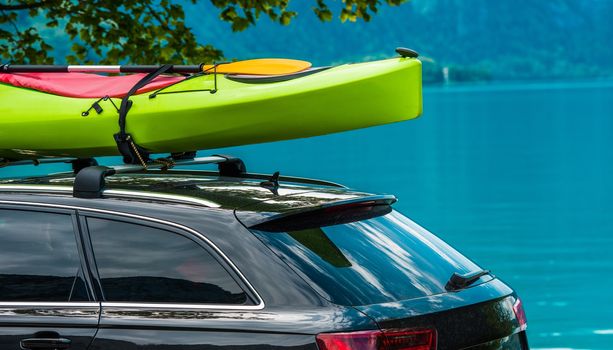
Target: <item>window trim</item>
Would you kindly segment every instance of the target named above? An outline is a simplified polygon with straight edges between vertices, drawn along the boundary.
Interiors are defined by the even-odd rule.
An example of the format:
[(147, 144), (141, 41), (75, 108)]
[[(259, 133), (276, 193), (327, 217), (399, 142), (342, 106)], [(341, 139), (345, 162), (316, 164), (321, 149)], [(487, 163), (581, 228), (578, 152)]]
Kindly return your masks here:
[[(100, 302), (108, 304), (115, 304), (126, 303), (144, 305), (185, 304), (196, 305), (220, 305), (241, 306), (241, 307), (257, 305), (257, 299), (249, 289), (249, 287), (229, 264), (223, 259), (219, 257), (217, 252), (211, 248), (211, 246), (189, 233), (166, 225), (155, 223), (145, 222), (141, 220), (129, 218), (118, 218), (117, 216), (97, 213), (78, 213), (79, 219), (81, 223), (83, 233), (88, 243), (88, 254), (92, 256), (92, 262), (91, 271), (98, 285), (101, 295)], [(88, 218), (110, 221), (151, 228), (180, 236), (190, 241), (208, 253), (246, 295), (247, 301), (251, 304), (226, 304), (204, 303), (188, 303), (142, 302), (132, 301), (130, 302), (105, 300), (104, 293), (92, 243), (91, 233), (87, 221)]]
[(81, 230), (79, 225), (77, 212), (75, 209), (54, 207), (42, 207), (34, 205), (21, 205), (20, 203), (11, 201), (0, 201), (0, 210), (17, 210), (22, 212), (26, 211), (53, 214), (66, 215), (70, 217), (70, 221), (72, 225), (74, 238), (80, 265), (89, 301), (68, 301), (64, 302), (58, 301), (2, 301), (0, 298), (0, 307), (5, 306), (23, 306), (27, 305), (44, 306), (82, 306), (85, 304), (94, 304), (99, 305), (99, 302), (95, 301), (96, 296), (92, 288), (92, 282), (89, 277), (88, 267), (85, 263), (85, 255), (84, 248), (82, 244)]
[(16, 302), (0, 301), (0, 309), (8, 307), (52, 307), (63, 308), (67, 307), (82, 308), (100, 308), (100, 302), (93, 302), (95, 301), (87, 302), (38, 302), (32, 301)]
[[(0, 200), (0, 204), (15, 205), (22, 207), (37, 207), (63, 209), (76, 211), (76, 215), (86, 217), (88, 213), (108, 215), (116, 219), (126, 218), (161, 225), (167, 229), (173, 228), (188, 234), (205, 243), (217, 256), (223, 260), (228, 267), (232, 269), (235, 274), (248, 289), (247, 293), (251, 294), (256, 305), (218, 304), (165, 303), (146, 303), (124, 302), (115, 302), (97, 301), (102, 307), (133, 308), (180, 309), (233, 310), (260, 310), (265, 307), (265, 303), (253, 286), (237, 267), (220, 248), (204, 235), (195, 230), (181, 224), (169, 221), (136, 214), (125, 213), (103, 209), (90, 208), (72, 205), (52, 204), (47, 203), (25, 202)], [(59, 303), (48, 303), (58, 306), (69, 306), (76, 303), (67, 302), (65, 303), (57, 302)], [(25, 305), (33, 305), (27, 301)], [(0, 301), (0, 306), (5, 304)], [(82, 232), (85, 228), (80, 228)]]

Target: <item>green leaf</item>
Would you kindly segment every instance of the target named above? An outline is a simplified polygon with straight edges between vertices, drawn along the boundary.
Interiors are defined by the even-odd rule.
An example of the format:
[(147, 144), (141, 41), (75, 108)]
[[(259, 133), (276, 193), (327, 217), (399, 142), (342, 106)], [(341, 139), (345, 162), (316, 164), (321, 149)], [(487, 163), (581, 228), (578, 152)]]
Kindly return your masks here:
[[(222, 51), (198, 41), (191, 28), (186, 26), (184, 6), (187, 2), (180, 0), (132, 0), (117, 2), (103, 1), (49, 0), (40, 1), (20, 0), (4, 0), (8, 3), (36, 3), (41, 5), (27, 11), (5, 10), (0, 13), (0, 55), (5, 59), (15, 62), (53, 63), (58, 54), (48, 42), (61, 29), (73, 45), (65, 58), (68, 63), (116, 63), (123, 62), (152, 64), (160, 61), (189, 62), (212, 62), (224, 59)], [(219, 19), (230, 24), (233, 31), (242, 31), (256, 24), (261, 15), (284, 25), (290, 25), (293, 18), (299, 15), (294, 11), (288, 11), (290, 0), (207, 0), (220, 11)], [(381, 5), (397, 6), (406, 0), (342, 0), (343, 4), (339, 17), (342, 22), (361, 20), (369, 21)], [(332, 21), (334, 14), (327, 4), (328, 0), (312, 0), (314, 4), (313, 10), (320, 21)], [(37, 23), (36, 27), (14, 29), (17, 23)], [(198, 0), (189, 0), (190, 4), (197, 4)]]

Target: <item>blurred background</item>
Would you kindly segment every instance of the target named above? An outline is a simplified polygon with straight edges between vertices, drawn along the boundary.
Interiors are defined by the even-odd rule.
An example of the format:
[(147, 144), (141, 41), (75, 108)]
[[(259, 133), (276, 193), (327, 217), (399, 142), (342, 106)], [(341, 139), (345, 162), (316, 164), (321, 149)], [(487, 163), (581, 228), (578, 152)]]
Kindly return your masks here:
[[(513, 286), (524, 300), (529, 323), (528, 332), (532, 349), (613, 349), (613, 83), (613, 1), (607, 0), (498, 0), (415, 0), (396, 6), (381, 6), (370, 20), (322, 22), (314, 13), (315, 1), (291, 1), (287, 9), (297, 12), (288, 27), (266, 17), (244, 31), (234, 32), (230, 23), (219, 20), (220, 9), (209, 2), (179, 2), (185, 10), (185, 21), (198, 41), (212, 44), (228, 58), (285, 57), (310, 60), (318, 66), (393, 57), (395, 46), (411, 47), (421, 53), (424, 70), (424, 114), (418, 119), (397, 124), (307, 139), (205, 151), (200, 154), (225, 153), (243, 157), (250, 171), (287, 174), (328, 179), (367, 191), (393, 193), (399, 198), (398, 209)], [(61, 28), (40, 29), (53, 45), (53, 58), (61, 64), (72, 48)], [(19, 17), (17, 23), (44, 23), (44, 19)], [(1, 176), (9, 176), (25, 170), (7, 169)], [(327, 1), (331, 9), (344, 5), (339, 1)], [(97, 56), (86, 52), (83, 57), (94, 62)], [(31, 167), (30, 173), (50, 170)]]

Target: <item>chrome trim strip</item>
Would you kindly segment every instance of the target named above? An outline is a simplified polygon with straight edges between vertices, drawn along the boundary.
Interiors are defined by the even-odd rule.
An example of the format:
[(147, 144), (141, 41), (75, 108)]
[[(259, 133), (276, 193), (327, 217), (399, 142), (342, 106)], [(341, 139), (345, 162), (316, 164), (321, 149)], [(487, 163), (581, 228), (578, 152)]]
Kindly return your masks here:
[(33, 192), (37, 192), (47, 194), (71, 194), (74, 189), (70, 186), (63, 186), (41, 185), (28, 185), (22, 184), (18, 185), (6, 184), (0, 184), (0, 192), (26, 192), (24, 193)]
[(210, 310), (235, 310), (239, 311), (244, 310), (261, 310), (264, 306), (256, 305), (234, 305), (202, 304), (189, 304), (185, 303), (181, 304), (177, 303), (148, 303), (126, 302), (102, 302), (101, 307), (109, 307), (125, 309), (132, 308), (165, 309), (187, 309)]
[(186, 226), (173, 222), (135, 214), (123, 213), (114, 211), (76, 206), (43, 203), (14, 201), (0, 200), (0, 204), (23, 205), (85, 211), (114, 215), (137, 219), (175, 227), (181, 230), (186, 231), (196, 236), (208, 244), (235, 272), (250, 290), (256, 298), (257, 305), (227, 305), (205, 304), (149, 304), (127, 303), (103, 303), (108, 306), (113, 305), (118, 305), (129, 307), (140, 307), (139, 305), (145, 305), (141, 307), (180, 308), (191, 309), (195, 308), (208, 309), (237, 310), (260, 310), (265, 307), (265, 303), (253, 286), (232, 261), (225, 254), (222, 250), (206, 237), (197, 231)]
[[(158, 200), (181, 204), (191, 204), (214, 208), (218, 208), (222, 206), (212, 201), (186, 196), (176, 195), (154, 192), (136, 191), (109, 189), (103, 191), (103, 197), (112, 198), (122, 198), (148, 200)], [(32, 192), (52, 194), (67, 194), (72, 195), (73, 191), (73, 188), (69, 186), (35, 185), (8, 185), (0, 184), (0, 192)]]
[(100, 308), (100, 302), (8, 302), (0, 301), (0, 308), (7, 307), (15, 306), (19, 307), (23, 306), (32, 307), (93, 307)]

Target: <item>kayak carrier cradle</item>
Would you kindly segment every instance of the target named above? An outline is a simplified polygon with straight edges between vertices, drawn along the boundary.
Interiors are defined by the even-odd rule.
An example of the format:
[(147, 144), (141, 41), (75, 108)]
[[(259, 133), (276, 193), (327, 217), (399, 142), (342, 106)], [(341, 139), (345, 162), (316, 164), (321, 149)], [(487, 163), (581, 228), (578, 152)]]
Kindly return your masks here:
[[(118, 174), (136, 173), (153, 171), (166, 172), (179, 172), (188, 174), (227, 177), (233, 177), (264, 180), (261, 185), (274, 191), (278, 188), (280, 181), (345, 188), (345, 186), (329, 181), (290, 176), (280, 176), (278, 171), (274, 175), (247, 173), (245, 164), (241, 159), (227, 155), (213, 155), (208, 157), (178, 158), (170, 163), (162, 161), (147, 163), (146, 166), (135, 164), (127, 164), (107, 166), (102, 166), (93, 158), (49, 158), (12, 161), (0, 164), (0, 168), (8, 166), (54, 164), (61, 163), (72, 164), (75, 177), (73, 188), (73, 196), (77, 198), (102, 198), (106, 185), (106, 177)], [(214, 171), (195, 169), (170, 169), (176, 166), (204, 165), (207, 164), (214, 164), (218, 165), (218, 172)]]

